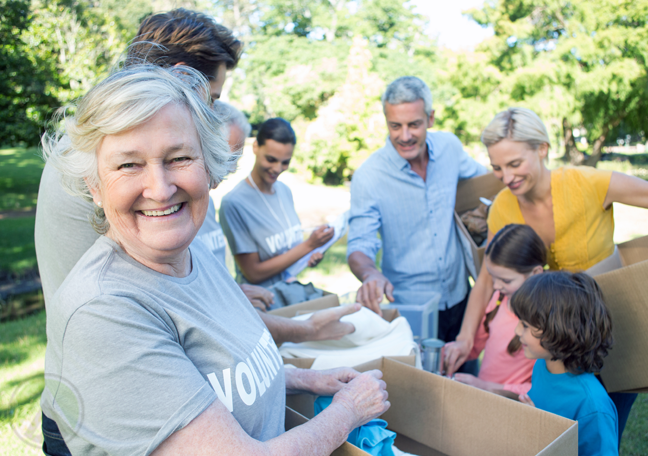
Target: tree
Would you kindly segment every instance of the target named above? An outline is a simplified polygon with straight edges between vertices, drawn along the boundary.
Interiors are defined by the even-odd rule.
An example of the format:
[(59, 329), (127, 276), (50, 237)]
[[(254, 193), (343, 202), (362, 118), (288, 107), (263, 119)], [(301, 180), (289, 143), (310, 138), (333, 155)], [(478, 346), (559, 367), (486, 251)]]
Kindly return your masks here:
[(24, 34), (30, 27), (34, 19), (28, 0), (0, 0), (0, 72), (1, 76), (0, 81), (0, 145), (15, 145), (21, 143), (32, 145), (38, 142), (43, 124), (57, 104), (57, 99), (49, 90), (57, 78), (55, 68), (48, 59), (44, 60), (30, 53), (29, 44), (25, 42)]
[[(558, 0), (506, 0), (486, 5), (482, 10), (471, 10), (470, 15), (480, 24), (493, 26), (496, 35), (479, 49), (488, 56), (490, 63), (507, 77), (517, 81), (511, 87), (511, 100), (527, 103), (549, 89), (557, 96), (551, 103), (565, 102), (553, 110), (554, 123), (560, 126), (565, 144), (565, 157), (574, 162), (595, 165), (599, 159), (610, 132), (622, 122), (630, 128), (648, 131), (648, 77), (647, 73), (648, 41), (648, 2), (623, 0), (574, 0), (569, 2)], [(585, 127), (591, 148), (589, 156), (575, 152), (572, 127), (581, 124)]]
[(300, 156), (314, 174), (321, 177), (325, 184), (339, 184), (345, 180), (349, 180), (354, 170), (373, 152), (383, 145), (387, 134), (380, 96), (386, 85), (375, 73), (370, 72), (372, 56), (365, 39), (358, 37), (354, 39), (349, 55), (347, 75), (344, 83), (330, 100), (318, 110), (316, 119), (306, 128), (304, 145), (300, 146), (302, 150)]

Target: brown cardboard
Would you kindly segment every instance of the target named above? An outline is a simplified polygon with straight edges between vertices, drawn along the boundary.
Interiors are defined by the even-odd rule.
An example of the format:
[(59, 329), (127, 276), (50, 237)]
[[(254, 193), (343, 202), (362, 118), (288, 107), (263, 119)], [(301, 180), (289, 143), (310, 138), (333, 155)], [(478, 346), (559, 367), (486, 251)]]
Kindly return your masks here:
[(327, 308), (339, 306), (339, 297), (335, 294), (328, 294), (324, 296), (313, 300), (300, 303), (269, 311), (268, 313), (274, 315), (289, 318), (296, 316), (305, 312), (313, 312)]
[(469, 179), (459, 181), (457, 188), (454, 219), (460, 234), (469, 245), (473, 257), (474, 269), (478, 276), (483, 259), (485, 248), (476, 245), (465, 226), (461, 220), (460, 215), (479, 206), (480, 202), (479, 197), (491, 198), (502, 190), (505, 186), (500, 180), (495, 177), (493, 173), (489, 173), (484, 175)]
[[(424, 456), (430, 455), (461, 456), (487, 455), (508, 456), (576, 456), (578, 452), (578, 435), (576, 422), (434, 374), (422, 371), (387, 357), (355, 367), (359, 372), (379, 368), (387, 385), (391, 407), (381, 418), (388, 422), (388, 428), (398, 433), (397, 444), (401, 450)], [(312, 400), (303, 399), (307, 395), (297, 395), (302, 397), (288, 396), (290, 407), (307, 417), (313, 417)]]
[(602, 291), (613, 322), (614, 345), (605, 360), (601, 376), (608, 392), (648, 392), (648, 235), (617, 245), (618, 256), (607, 259), (587, 271), (594, 276)]

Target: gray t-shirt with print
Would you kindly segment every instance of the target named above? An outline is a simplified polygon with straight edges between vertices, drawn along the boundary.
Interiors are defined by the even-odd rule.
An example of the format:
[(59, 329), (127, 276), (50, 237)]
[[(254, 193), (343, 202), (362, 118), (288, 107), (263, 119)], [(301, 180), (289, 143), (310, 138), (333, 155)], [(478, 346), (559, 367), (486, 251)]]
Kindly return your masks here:
[[(286, 185), (279, 181), (274, 184), (274, 194), (261, 194), (243, 180), (230, 192), (222, 199), (219, 214), (219, 219), (233, 255), (258, 252), (260, 261), (264, 261), (286, 252), (303, 241), (301, 225), (299, 218), (294, 208), (292, 193)], [(268, 287), (282, 280), (282, 274), (278, 274), (256, 285)], [(237, 265), (236, 270), (238, 283), (250, 283), (243, 275)]]
[(45, 389), (40, 400), (44, 413), (56, 421), (72, 454), (95, 455), (148, 455), (168, 437), (200, 415), (214, 400), (219, 399), (251, 437), (264, 441), (284, 433), (285, 381), (281, 358), (269, 332), (223, 265), (196, 240), (190, 247), (192, 270), (188, 277), (178, 278), (158, 273), (135, 261), (110, 239), (102, 235), (77, 263), (53, 298), (52, 312), (48, 312), (47, 327), (48, 343), (45, 362)]
[(195, 239), (200, 240), (216, 258), (220, 260), (224, 266), (226, 263), (226, 240), (222, 228), (218, 221), (216, 221), (216, 213), (214, 204), (211, 196), (209, 199), (209, 204), (205, 220), (197, 234)]

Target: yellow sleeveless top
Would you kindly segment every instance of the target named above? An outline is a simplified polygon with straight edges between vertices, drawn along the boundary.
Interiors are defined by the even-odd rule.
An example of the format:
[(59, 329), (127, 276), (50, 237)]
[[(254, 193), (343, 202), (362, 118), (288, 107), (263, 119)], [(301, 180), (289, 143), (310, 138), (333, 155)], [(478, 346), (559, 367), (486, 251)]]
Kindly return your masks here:
[[(614, 250), (613, 236), (614, 232), (613, 209), (604, 210), (603, 205), (608, 190), (612, 172), (600, 170), (590, 167), (575, 167), (567, 166), (551, 170), (551, 189), (555, 230), (555, 242), (548, 247), (548, 264), (551, 270), (565, 269), (571, 271), (585, 270), (611, 255)], [(525, 224), (517, 198), (509, 189), (505, 187), (496, 197), (489, 211), (488, 222), (489, 231), (494, 234), (508, 224)]]

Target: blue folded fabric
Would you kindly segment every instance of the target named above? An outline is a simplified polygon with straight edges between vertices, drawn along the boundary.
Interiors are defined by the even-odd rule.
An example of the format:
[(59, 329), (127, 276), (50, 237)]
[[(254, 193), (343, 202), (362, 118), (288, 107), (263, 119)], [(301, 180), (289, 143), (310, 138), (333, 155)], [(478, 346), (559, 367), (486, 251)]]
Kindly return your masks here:
[[(347, 441), (363, 450), (373, 456), (395, 456), (392, 449), (396, 435), (397, 434), (386, 429), (387, 425), (385, 420), (375, 419), (353, 430), (348, 436)], [(315, 415), (318, 414), (332, 403), (332, 396), (321, 396), (316, 399), (314, 406)]]

